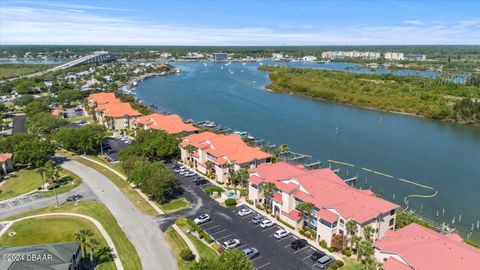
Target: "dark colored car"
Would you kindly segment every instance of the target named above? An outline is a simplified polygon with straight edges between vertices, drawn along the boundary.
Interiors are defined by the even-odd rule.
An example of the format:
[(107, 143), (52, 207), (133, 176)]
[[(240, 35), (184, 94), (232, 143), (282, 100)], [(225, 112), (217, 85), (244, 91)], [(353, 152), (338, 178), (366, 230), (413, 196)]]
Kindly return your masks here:
[(208, 181), (204, 179), (199, 179), (201, 180), (196, 180), (193, 182), (197, 185), (203, 185), (208, 183)]
[(308, 244), (307, 240), (303, 239), (298, 239), (294, 241), (291, 244), (292, 249), (296, 250), (300, 249), (304, 247)]
[(315, 251), (311, 256), (311, 258), (313, 261), (317, 261), (320, 258), (326, 255), (324, 252), (319, 251)]

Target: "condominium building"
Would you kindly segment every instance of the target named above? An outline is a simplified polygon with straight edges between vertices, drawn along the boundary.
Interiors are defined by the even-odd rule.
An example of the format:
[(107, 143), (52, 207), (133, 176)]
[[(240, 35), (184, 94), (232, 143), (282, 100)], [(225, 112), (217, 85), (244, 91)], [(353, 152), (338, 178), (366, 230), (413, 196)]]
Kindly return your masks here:
[(375, 256), (383, 265), (383, 270), (414, 270), (418, 269), (425, 270), (440, 270), (463, 269), (479, 269), (480, 265), (480, 249), (467, 245), (459, 235), (454, 233), (443, 234), (424, 227), (418, 224), (413, 223), (405, 227), (396, 231), (388, 231), (383, 238), (374, 243), (375, 251)]
[(215, 61), (226, 61), (228, 58), (228, 54), (226, 53), (213, 53), (212, 55), (212, 59)]
[(404, 60), (405, 58), (404, 53), (392, 52), (387, 52), (384, 54), (384, 58), (388, 60), (398, 60), (396, 61)]
[[(256, 168), (250, 170), (249, 187), (249, 198), (254, 204), (263, 203), (271, 206), (272, 214), (287, 223), (296, 228), (307, 226), (316, 232), (316, 241), (325, 240), (329, 245), (336, 234), (346, 235), (346, 223), (351, 220), (357, 225), (357, 235), (363, 237), (363, 230), (368, 226), (373, 229), (372, 241), (382, 238), (388, 230), (394, 229), (396, 218), (396, 211), (400, 206), (377, 197), (370, 190), (359, 190), (349, 186), (336, 174), (328, 168), (309, 170), (300, 165), (295, 165), (285, 162), (280, 162), (272, 164), (262, 164)], [(261, 188), (263, 183), (272, 183), (276, 186), (273, 197), (269, 202), (265, 197)], [(311, 202), (315, 207), (310, 215), (304, 215), (296, 209), (301, 202)]]
[(272, 156), (268, 153), (262, 151), (257, 147), (250, 147), (242, 140), (240, 136), (233, 134), (226, 135), (222, 134), (217, 134), (210, 132), (204, 132), (186, 136), (180, 144), (181, 158), (184, 163), (194, 168), (203, 174), (210, 175), (216, 180), (222, 182), (227, 182), (232, 172), (244, 168), (254, 168), (263, 163), (270, 163)]
[(164, 131), (169, 134), (191, 134), (199, 130), (191, 124), (186, 124), (178, 115), (174, 114), (170, 115), (166, 115), (155, 113), (151, 114), (138, 117), (134, 122), (134, 126), (148, 130), (149, 129), (160, 130)]
[(117, 130), (130, 129), (134, 127), (134, 122), (141, 114), (140, 112), (132, 108), (130, 104), (121, 102), (122, 103), (109, 103), (98, 105), (95, 109), (95, 113), (97, 121), (105, 126), (110, 129)]

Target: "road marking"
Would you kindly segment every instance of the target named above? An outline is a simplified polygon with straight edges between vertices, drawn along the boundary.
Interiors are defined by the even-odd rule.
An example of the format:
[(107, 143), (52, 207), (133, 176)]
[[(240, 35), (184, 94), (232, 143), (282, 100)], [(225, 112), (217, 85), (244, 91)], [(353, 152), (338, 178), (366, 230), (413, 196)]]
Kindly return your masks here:
[(216, 239), (218, 241), (221, 239), (232, 236), (234, 234), (229, 234), (229, 235), (221, 237)]
[(269, 237), (273, 237), (275, 235), (273, 234), (271, 235), (267, 236)]
[(257, 260), (259, 259), (264, 257), (263, 256), (259, 256), (250, 260), (254, 261)]
[(221, 227), (221, 225), (217, 225), (212, 227), (211, 227), (207, 229), (208, 228), (204, 228), (205, 231), (219, 227)]
[(310, 246), (310, 249), (314, 250), (312, 251), (317, 251), (314, 247)]
[(263, 265), (256, 268), (256, 269), (260, 269), (271, 264), (270, 262), (268, 263), (267, 263)]
[(303, 260), (310, 258), (311, 258), (311, 254), (310, 256), (308, 256), (302, 259)]
[(282, 238), (283, 239), (278, 239), (277, 242), (280, 242), (291, 237), (291, 235), (287, 236)]
[(235, 247), (239, 249), (246, 246), (246, 244), (244, 243), (242, 244), (240, 244), (242, 245)]
[(284, 248), (290, 247), (292, 245), (288, 244), (290, 245), (286, 245)]
[(302, 248), (292, 253), (294, 253), (295, 254), (305, 249), (305, 247)]
[(262, 232), (264, 232), (271, 229), (275, 229), (275, 227), (273, 226), (266, 229), (263, 229)]
[(225, 231), (227, 230), (225, 229), (222, 230), (214, 233), (210, 233), (211, 236)]

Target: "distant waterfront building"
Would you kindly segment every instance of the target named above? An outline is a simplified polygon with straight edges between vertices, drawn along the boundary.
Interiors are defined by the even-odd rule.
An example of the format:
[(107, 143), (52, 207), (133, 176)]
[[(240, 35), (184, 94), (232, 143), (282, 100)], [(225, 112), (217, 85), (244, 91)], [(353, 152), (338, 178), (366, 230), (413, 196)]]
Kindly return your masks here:
[(159, 55), (161, 59), (162, 58), (168, 58), (172, 57), (172, 54), (167, 52), (163, 52)]
[(409, 54), (405, 55), (405, 60), (412, 61), (426, 61), (427, 59), (426, 55), (416, 54)]
[(284, 58), (284, 54), (282, 53), (272, 53), (272, 59), (275, 60), (283, 60)]
[(313, 62), (317, 60), (317, 58), (315, 56), (311, 55), (306, 55), (308, 56), (304, 56), (303, 59), (302, 57), (303, 61), (309, 62)]
[(332, 59), (333, 57), (332, 52), (328, 51), (324, 52), (322, 52), (321, 57), (324, 59)]
[(404, 53), (391, 52), (387, 52), (384, 54), (384, 58), (388, 60), (398, 60), (396, 61), (404, 60), (404, 58), (405, 60)]
[(226, 53), (213, 53), (212, 55), (212, 59), (215, 61), (226, 61), (228, 58), (228, 54)]
[[(0, 261), (0, 269), (16, 270), (33, 269), (44, 269), (67, 270), (82, 270), (81, 258), (82, 256), (79, 242), (70, 242), (68, 243), (51, 244), (34, 246), (12, 247), (4, 247), (0, 248), (0, 258), (6, 258)], [(14, 259), (8, 259), (8, 255), (15, 255)]]

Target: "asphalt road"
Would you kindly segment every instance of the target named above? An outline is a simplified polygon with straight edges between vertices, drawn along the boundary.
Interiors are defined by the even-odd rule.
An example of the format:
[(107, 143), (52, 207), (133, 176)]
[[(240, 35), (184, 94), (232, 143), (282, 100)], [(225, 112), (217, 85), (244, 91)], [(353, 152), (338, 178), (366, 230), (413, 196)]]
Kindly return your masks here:
[(13, 124), (12, 133), (14, 134), (21, 133), (25, 133), (26, 131), (25, 123), (26, 119), (26, 116), (23, 114), (16, 114), (12, 116)]
[(163, 236), (162, 232), (152, 217), (142, 214), (138, 210), (109, 179), (97, 171), (87, 166), (75, 161), (64, 159), (60, 166), (76, 174), (92, 189), (94, 193), (99, 199), (110, 211), (116, 219), (119, 225), (125, 233), (135, 248), (140, 258), (144, 270), (171, 269), (177, 269), (177, 262), (168, 244)]
[(252, 217), (257, 213), (254, 213), (244, 217), (238, 216), (238, 210), (248, 206), (242, 206), (232, 209), (223, 207), (205, 194), (203, 190), (207, 185), (200, 187), (196, 186), (190, 179), (176, 174), (184, 190), (183, 196), (192, 203), (192, 208), (182, 210), (178, 212), (157, 217), (161, 229), (165, 230), (178, 218), (184, 216), (193, 219), (201, 214), (206, 213), (211, 216), (211, 220), (204, 224), (200, 225), (205, 231), (211, 235), (214, 240), (220, 243), (230, 239), (239, 239), (242, 243), (239, 249), (250, 247), (256, 247), (260, 252), (260, 256), (253, 258), (254, 267), (261, 270), (280, 269), (292, 270), (299, 269), (319, 269), (314, 264), (310, 257), (315, 250), (312, 246), (307, 246), (299, 250), (293, 250), (289, 245), (297, 238), (291, 235), (280, 240), (273, 237), (275, 231), (282, 228), (275, 225), (266, 229), (262, 229), (258, 224), (256, 225), (251, 222)]

